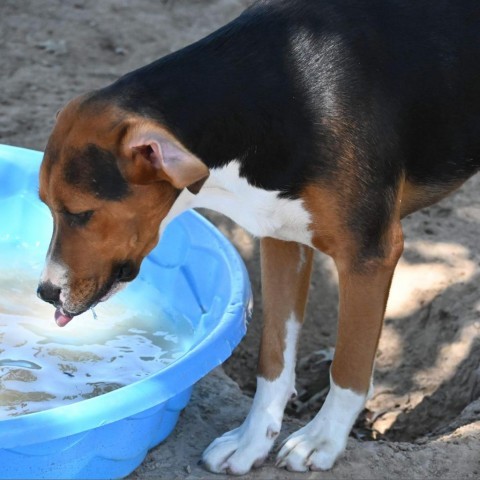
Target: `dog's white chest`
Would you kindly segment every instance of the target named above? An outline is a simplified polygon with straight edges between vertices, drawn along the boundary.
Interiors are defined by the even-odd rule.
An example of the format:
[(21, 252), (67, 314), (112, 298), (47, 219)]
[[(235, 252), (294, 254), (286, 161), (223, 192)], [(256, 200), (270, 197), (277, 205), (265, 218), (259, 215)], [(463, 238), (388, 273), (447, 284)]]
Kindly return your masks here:
[(210, 176), (198, 195), (193, 195), (185, 190), (177, 200), (169, 215), (176, 215), (186, 208), (208, 208), (226, 215), (252, 234), (259, 237), (271, 237), (289, 241), (295, 241), (311, 246), (310, 217), (301, 200), (280, 198), (278, 191), (269, 191), (250, 185), (245, 178), (239, 177), (239, 162), (233, 161), (223, 168), (211, 170)]

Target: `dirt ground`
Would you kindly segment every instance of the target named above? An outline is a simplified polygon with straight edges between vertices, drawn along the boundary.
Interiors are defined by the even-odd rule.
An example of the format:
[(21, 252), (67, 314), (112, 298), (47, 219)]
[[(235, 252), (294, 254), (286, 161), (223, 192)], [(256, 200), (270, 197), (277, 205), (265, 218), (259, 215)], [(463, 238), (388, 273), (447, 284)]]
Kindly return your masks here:
[[(355, 427), (345, 455), (330, 472), (297, 475), (275, 469), (271, 456), (265, 466), (247, 475), (246, 479), (413, 478), (480, 478), (480, 319), (479, 283), (480, 273), (480, 179), (478, 175), (447, 199), (404, 220), (406, 249), (395, 276), (376, 363), (375, 393)], [(43, 149), (57, 110), (73, 96), (109, 83), (122, 74), (198, 39), (237, 15), (250, 2), (246, 0), (65, 0), (1, 0), (0, 5), (0, 54), (2, 70), (0, 96), (0, 142), (35, 149)], [(256, 302), (255, 315), (246, 338), (225, 365), (201, 381), (174, 434), (151, 453), (130, 479), (163, 478), (213, 478), (197, 464), (203, 449), (217, 436), (239, 424), (247, 413), (255, 383), (256, 354), (261, 326), (261, 304), (258, 242), (220, 215), (210, 215), (243, 254), (250, 273)], [(336, 335), (337, 279), (330, 259), (319, 256), (316, 260), (306, 321), (300, 345), (297, 388), (300, 397), (289, 406), (281, 438), (307, 422), (318, 409), (325, 394), (329, 359)]]

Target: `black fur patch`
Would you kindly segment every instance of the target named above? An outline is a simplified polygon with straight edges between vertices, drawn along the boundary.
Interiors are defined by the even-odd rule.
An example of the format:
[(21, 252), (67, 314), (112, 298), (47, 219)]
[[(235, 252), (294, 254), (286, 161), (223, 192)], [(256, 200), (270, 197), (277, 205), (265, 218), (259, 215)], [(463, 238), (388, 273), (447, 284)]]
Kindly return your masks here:
[(69, 153), (69, 159), (66, 165), (64, 175), (65, 181), (71, 185), (93, 194), (98, 198), (113, 201), (119, 201), (126, 197), (130, 192), (128, 184), (122, 175), (117, 165), (116, 159), (113, 154), (92, 144), (88, 144), (86, 148), (82, 150), (75, 150)]
[(402, 2), (397, 0), (260, 0), (235, 20), (198, 42), (126, 75), (93, 96), (91, 100), (108, 99), (127, 111), (153, 119), (164, 125), (210, 168), (221, 167), (236, 159), (241, 163), (240, 173), (253, 185), (268, 190), (278, 190), (286, 198), (297, 198), (307, 184), (321, 182), (335, 188), (342, 200), (342, 214), (349, 229), (355, 233), (366, 257), (379, 255), (382, 236), (390, 222), (396, 190), (401, 176), (418, 185), (449, 185), (463, 181), (480, 170), (480, 8), (478, 0), (419, 0)]

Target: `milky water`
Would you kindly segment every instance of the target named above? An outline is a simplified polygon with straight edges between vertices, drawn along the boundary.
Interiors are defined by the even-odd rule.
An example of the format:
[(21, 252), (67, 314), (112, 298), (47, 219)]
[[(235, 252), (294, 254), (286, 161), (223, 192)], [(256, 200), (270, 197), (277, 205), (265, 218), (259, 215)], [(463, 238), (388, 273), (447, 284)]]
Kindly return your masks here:
[(75, 318), (65, 327), (59, 328), (54, 321), (54, 308), (38, 299), (35, 293), (43, 259), (27, 260), (28, 254), (13, 256), (0, 255), (0, 419), (48, 409), (94, 397), (142, 379), (156, 372), (184, 354), (191, 346), (194, 340), (194, 334), (190, 321), (163, 304), (157, 290), (146, 282), (133, 295), (126, 290), (95, 307), (96, 317), (89, 311)]

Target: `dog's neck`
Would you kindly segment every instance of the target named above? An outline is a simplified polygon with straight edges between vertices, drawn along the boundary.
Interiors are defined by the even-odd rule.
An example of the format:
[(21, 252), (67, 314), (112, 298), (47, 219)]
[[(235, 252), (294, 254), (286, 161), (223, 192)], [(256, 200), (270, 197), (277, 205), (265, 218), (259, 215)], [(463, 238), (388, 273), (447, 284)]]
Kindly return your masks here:
[[(306, 159), (314, 147), (314, 138), (307, 133), (312, 129), (308, 114), (307, 102), (295, 88), (295, 65), (288, 64), (287, 59), (292, 46), (287, 29), (282, 29), (282, 22), (277, 22), (274, 27), (266, 26), (260, 14), (254, 22), (241, 22), (242, 17), (196, 43), (126, 75), (99, 93), (102, 98), (111, 99), (124, 110), (156, 120), (174, 134), (185, 147), (202, 160), (210, 169), (221, 168), (236, 159), (240, 164), (240, 174), (253, 184), (268, 190), (278, 190), (295, 196), (297, 186), (307, 174)], [(276, 47), (277, 55), (271, 56), (272, 46)], [(295, 157), (295, 167), (291, 160)]]
[(248, 100), (251, 104), (248, 115), (245, 108), (246, 94), (240, 70), (232, 67), (225, 55), (216, 52), (214, 46), (204, 40), (172, 54), (136, 71), (129, 73), (107, 88), (116, 98), (122, 109), (156, 120), (174, 134), (184, 146), (206, 163), (209, 168), (221, 167), (235, 158), (240, 158), (246, 154), (250, 144), (258, 142), (259, 126), (254, 124), (254, 119), (258, 118), (259, 104), (253, 91)]

